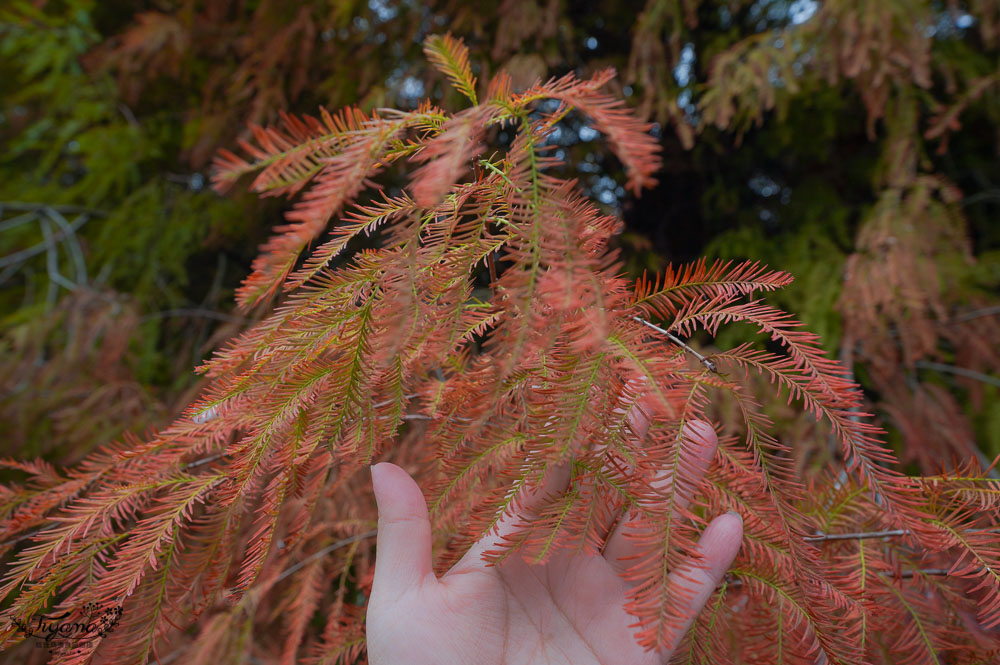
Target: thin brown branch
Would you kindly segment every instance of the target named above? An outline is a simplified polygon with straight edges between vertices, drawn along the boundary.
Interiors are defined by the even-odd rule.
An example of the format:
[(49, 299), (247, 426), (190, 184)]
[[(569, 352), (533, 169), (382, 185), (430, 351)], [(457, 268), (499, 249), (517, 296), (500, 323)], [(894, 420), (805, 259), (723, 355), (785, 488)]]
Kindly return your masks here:
[(838, 540), (859, 540), (888, 537), (900, 537), (909, 534), (910, 530), (900, 529), (892, 530), (864, 532), (854, 532), (827, 534), (818, 534), (813, 536), (809, 536), (802, 538), (807, 542), (840, 541)]
[(490, 283), (491, 289), (495, 288), (494, 286), (498, 280), (496, 265), (495, 253), (491, 251), (491, 253), (487, 255), (487, 263), (489, 271), (490, 279)]
[(24, 202), (12, 201), (4, 201), (0, 203), (0, 212), (7, 210), (37, 212), (49, 209), (57, 211), (63, 214), (87, 214), (99, 216), (103, 216), (108, 213), (98, 209), (94, 209), (82, 206), (64, 205), (54, 205), (47, 203)]
[(48, 234), (43, 241), (23, 250), (15, 252), (0, 258), (0, 267), (4, 267), (10, 265), (19, 264), (34, 256), (45, 252), (51, 248), (54, 243), (62, 241), (67, 237), (67, 233), (72, 233), (78, 230), (89, 218), (86, 214), (82, 214), (73, 221), (69, 226), (68, 230), (61, 230), (57, 232)]
[[(944, 576), (949, 576), (951, 572), (948, 568), (922, 568), (920, 569), (904, 570), (897, 573), (889, 573), (883, 572), (877, 573), (881, 576), (891, 578), (910, 579), (919, 575)], [(733, 578), (727, 574), (723, 582), (728, 587), (738, 587), (743, 585), (743, 580), (739, 579)]]
[(12, 538), (0, 543), (0, 550), (17, 543), (30, 538), (35, 535), (43, 531), (43, 527), (39, 527), (22, 534), (14, 538)]
[(218, 453), (190, 462), (181, 467), (184, 471), (193, 468), (215, 461), (221, 458), (225, 457), (225, 453)]
[(977, 318), (988, 316), (996, 315), (1000, 314), (1000, 306), (991, 306), (962, 313), (953, 318), (953, 322), (963, 322)]
[(275, 583), (279, 582), (296, 572), (306, 565), (315, 560), (323, 557), (331, 553), (336, 550), (358, 541), (366, 539), (377, 535), (377, 529), (373, 529), (335, 542), (328, 546), (312, 554), (286, 569), (275, 579)]
[(141, 321), (151, 320), (157, 318), (180, 317), (195, 317), (219, 320), (220, 321), (244, 324), (252, 323), (253, 320), (243, 317), (201, 308), (182, 308), (153, 312), (142, 317)]
[(665, 336), (673, 342), (698, 359), (706, 368), (715, 373), (719, 373), (717, 367), (714, 362), (691, 347), (678, 337), (666, 330), (656, 325), (637, 316), (632, 316), (634, 320), (644, 325)]
[(961, 367), (941, 363), (919, 360), (914, 364), (919, 368), (933, 370), (952, 374), (975, 380), (992, 385), (1000, 386), (1000, 378), (995, 377), (976, 371)]
[[(892, 530), (825, 534), (821, 533), (804, 537), (803, 540), (809, 542), (818, 542), (848, 540), (858, 540), (893, 537), (900, 537), (911, 534), (911, 531), (906, 529), (896, 529)], [(1000, 527), (968, 529), (961, 532), (966, 534), (995, 532), (1000, 532)]]

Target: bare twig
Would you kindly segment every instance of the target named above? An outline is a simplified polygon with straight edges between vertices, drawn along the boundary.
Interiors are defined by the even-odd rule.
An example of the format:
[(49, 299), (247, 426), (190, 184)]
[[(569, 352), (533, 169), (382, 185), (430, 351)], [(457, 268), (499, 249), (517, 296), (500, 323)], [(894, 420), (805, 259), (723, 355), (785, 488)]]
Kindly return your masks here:
[(992, 385), (1000, 386), (1000, 378), (995, 377), (976, 371), (961, 367), (923, 360), (919, 360), (914, 364), (919, 368), (933, 370), (958, 375)]
[(492, 252), (487, 255), (487, 263), (489, 271), (491, 288), (495, 288), (496, 282), (498, 281), (498, 277), (496, 267), (496, 263), (495, 254), (496, 253)]
[[(387, 400), (372, 405), (372, 408), (377, 409), (394, 403), (397, 401), (394, 399), (387, 399)], [(418, 395), (414, 393), (404, 395), (404, 399), (408, 400), (416, 398)]]
[(244, 324), (251, 323), (253, 320), (242, 317), (200, 308), (180, 308), (175, 309), (153, 312), (144, 316), (139, 320), (144, 321), (159, 318), (182, 317), (197, 317)]
[(1000, 314), (1000, 306), (992, 306), (965, 312), (953, 318), (953, 322), (962, 322), (982, 317)]
[(187, 463), (181, 467), (184, 471), (193, 468), (204, 465), (225, 457), (225, 453), (218, 453)]
[[(912, 531), (905, 529), (897, 529), (879, 531), (839, 533), (827, 534), (819, 533), (812, 536), (807, 536), (802, 539), (808, 542), (818, 542), (848, 540), (859, 540), (890, 537), (898, 537), (909, 535)], [(969, 534), (995, 532), (1000, 532), (1000, 527), (989, 527), (985, 528), (967, 529), (961, 533)]]
[(39, 212), (46, 209), (52, 209), (64, 214), (87, 214), (97, 216), (104, 216), (106, 212), (99, 210), (81, 206), (65, 205), (53, 205), (46, 203), (40, 203), (11, 201), (9, 202), (0, 202), (0, 210), (11, 210), (20, 211)]
[(634, 320), (644, 325), (665, 336), (695, 357), (708, 369), (713, 372), (718, 373), (717, 365), (714, 362), (691, 347), (678, 337), (666, 330), (656, 325), (637, 316), (632, 316)]
[(275, 579), (275, 583), (279, 582), (296, 572), (306, 565), (317, 559), (321, 558), (331, 553), (336, 550), (358, 541), (366, 539), (377, 535), (377, 529), (373, 529), (338, 541), (312, 554), (286, 569)]
[(48, 298), (49, 303), (54, 304), (56, 300), (58, 292), (58, 286), (62, 286), (68, 290), (72, 291), (76, 289), (77, 285), (63, 276), (59, 271), (58, 262), (59, 257), (55, 239), (47, 218), (41, 218), (40, 222), (46, 246), (46, 267), (50, 283)]
[(950, 569), (940, 568), (924, 568), (926, 569), (909, 570), (901, 571), (897, 576), (901, 578), (912, 578), (919, 574), (922, 575), (929, 575), (946, 576), (950, 574)]
[[(20, 263), (36, 255), (43, 253), (49, 248), (50, 244), (47, 239), (42, 242), (30, 247), (0, 258), (0, 268)], [(69, 230), (73, 232), (77, 231), (89, 218), (87, 215), (81, 215), (69, 225)], [(61, 241), (65, 236), (65, 231), (60, 230), (52, 235), (52, 242)]]
[(128, 106), (123, 103), (119, 103), (118, 108), (121, 113), (126, 120), (129, 125), (133, 127), (138, 127), (139, 123), (134, 113)]
[(44, 530), (44, 527), (39, 527), (26, 532), (16, 537), (12, 538), (0, 543), (0, 549), (4, 548), (30, 538)]
[(26, 224), (37, 219), (37, 211), (30, 211), (0, 222), (0, 232)]
[[(898, 573), (886, 572), (878, 572), (880, 576), (891, 578), (896, 577), (904, 579), (909, 579), (919, 575), (940, 576), (949, 576), (951, 573), (950, 569), (944, 568), (919, 568), (921, 569), (903, 570)], [(728, 573), (723, 583), (728, 587), (738, 587), (743, 585), (743, 580), (730, 577)]]
[[(63, 215), (53, 208), (48, 207), (44, 209), (45, 214), (59, 226), (63, 233), (63, 241), (67, 246), (73, 261), (76, 273), (76, 283), (79, 285), (86, 285), (88, 280), (87, 276), (86, 265), (82, 249), (74, 231), (70, 224)], [(85, 223), (87, 217), (86, 213), (79, 216), (85, 218), (81, 223)]]
[(909, 534), (909, 530), (900, 529), (883, 531), (838, 533), (830, 534), (820, 534), (804, 537), (803, 540), (810, 542), (832, 541), (845, 540), (860, 540), (887, 537), (897, 537)]

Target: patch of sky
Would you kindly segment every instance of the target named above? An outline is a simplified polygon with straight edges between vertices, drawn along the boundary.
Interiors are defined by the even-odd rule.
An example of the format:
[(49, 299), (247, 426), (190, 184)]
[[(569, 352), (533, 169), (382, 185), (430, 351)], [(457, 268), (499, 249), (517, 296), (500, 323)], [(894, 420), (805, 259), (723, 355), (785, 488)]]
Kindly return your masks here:
[(781, 88), (784, 87), (784, 83), (781, 77), (781, 71), (777, 64), (771, 64), (768, 68), (768, 80), (771, 85), (777, 88)]
[(681, 51), (679, 61), (677, 65), (674, 69), (674, 77), (680, 87), (685, 87), (693, 80), (693, 68), (696, 58), (693, 44), (689, 42), (684, 45)]
[(398, 8), (391, 5), (385, 0), (368, 0), (368, 6), (375, 16), (378, 22), (386, 22), (396, 17), (398, 13)]
[(615, 204), (618, 199), (617, 192), (620, 188), (613, 178), (606, 176), (601, 176), (593, 182), (592, 188), (595, 195), (598, 200), (607, 205)]
[(790, 20), (793, 25), (799, 25), (807, 21), (814, 16), (819, 7), (817, 0), (796, 0), (788, 7), (788, 15)]
[(569, 146), (580, 142), (579, 133), (576, 129), (564, 121), (556, 125), (553, 130), (546, 139), (545, 143), (563, 146)]
[(587, 153), (583, 161), (579, 162), (577, 165), (578, 170), (588, 173), (598, 173), (601, 169), (600, 165), (596, 163), (596, 157), (594, 153)]
[(402, 82), (400, 89), (401, 96), (409, 100), (415, 100), (423, 97), (425, 88), (423, 82), (418, 78), (411, 76), (407, 76)]
[(732, 22), (732, 15), (730, 9), (724, 5), (719, 8), (719, 24), (722, 29), (727, 29), (731, 26)]
[(966, 12), (961, 12), (941, 11), (936, 17), (936, 22), (927, 25), (924, 31), (927, 37), (935, 37), (939, 38), (950, 37), (960, 37), (962, 32), (968, 29), (974, 25), (976, 21), (975, 17)]
[(539, 109), (547, 113), (551, 113), (557, 110), (561, 106), (561, 102), (556, 99), (546, 99), (541, 101), (538, 105)]
[(692, 101), (692, 94), (690, 90), (683, 90), (678, 96), (678, 106), (688, 112), (692, 112), (695, 110)]
[(408, 74), (405, 67), (401, 66), (394, 69), (386, 79), (386, 84), (389, 89), (399, 90), (398, 97), (401, 105), (409, 104), (414, 105), (425, 96), (426, 92), (423, 82), (419, 79), (413, 76)]
[(693, 43), (686, 43), (681, 50), (678, 64), (674, 68), (673, 74), (676, 82), (683, 90), (678, 94), (677, 101), (678, 106), (682, 109), (689, 120), (694, 116), (696, 109), (692, 101), (693, 96), (689, 86), (695, 82), (694, 67), (697, 59)]
[(755, 22), (754, 27), (757, 32), (762, 32), (774, 27), (788, 25), (799, 25), (811, 19), (816, 13), (820, 6), (818, 0), (759, 0), (750, 6), (748, 14), (749, 19)]
[(560, 108), (560, 101), (555, 99), (543, 99), (530, 111), (529, 116), (532, 120), (538, 120), (547, 114), (552, 114)]
[(771, 178), (764, 174), (758, 173), (751, 177), (748, 182), (748, 186), (757, 194), (764, 197), (770, 197), (779, 194), (782, 188)]

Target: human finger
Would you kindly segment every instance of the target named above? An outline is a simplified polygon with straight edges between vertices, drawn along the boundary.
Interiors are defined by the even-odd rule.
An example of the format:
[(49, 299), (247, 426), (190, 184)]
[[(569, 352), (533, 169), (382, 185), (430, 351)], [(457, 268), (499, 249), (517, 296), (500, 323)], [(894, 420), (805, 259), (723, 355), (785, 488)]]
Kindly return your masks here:
[(695, 556), (669, 574), (668, 588), (674, 589), (681, 607), (683, 618), (669, 629), (666, 643), (675, 645), (679, 643), (719, 584), (738, 553), (742, 542), (743, 525), (741, 516), (733, 510), (713, 519), (699, 539)]
[(567, 487), (571, 476), (570, 464), (566, 463), (549, 466), (543, 473), (541, 480), (536, 485), (526, 485), (519, 489), (512, 503), (499, 517), (492, 529), (475, 543), (463, 556), (461, 560), (452, 568), (449, 574), (476, 568), (485, 568), (487, 564), (483, 559), (484, 553), (501, 549), (515, 537), (518, 532), (525, 528), (524, 519), (537, 515), (537, 508), (548, 498), (563, 493)]
[(371, 468), (373, 487), (378, 508), (378, 527), (373, 588), (385, 592), (400, 593), (420, 583), (433, 573), (431, 561), (431, 530), (426, 502), (420, 489), (405, 470), (391, 463), (378, 463)]
[[(671, 512), (675, 519), (686, 509), (714, 456), (718, 445), (716, 434), (709, 423), (702, 421), (690, 421), (683, 426), (677, 443), (680, 447), (678, 460), (671, 469), (659, 471), (650, 486), (660, 495), (672, 501)], [(608, 537), (603, 552), (604, 556), (615, 569), (622, 573), (631, 565), (628, 560), (639, 554), (639, 546), (627, 537), (628, 532), (637, 530), (639, 523), (639, 512), (633, 508), (622, 517)], [(675, 471), (684, 475), (680, 478), (674, 478)]]

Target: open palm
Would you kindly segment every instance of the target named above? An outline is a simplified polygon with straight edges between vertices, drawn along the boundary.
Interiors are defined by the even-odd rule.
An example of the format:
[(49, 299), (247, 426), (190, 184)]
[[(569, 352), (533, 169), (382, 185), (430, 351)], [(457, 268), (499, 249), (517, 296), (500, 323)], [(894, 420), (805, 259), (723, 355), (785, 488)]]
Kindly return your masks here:
[[(558, 551), (542, 564), (532, 565), (515, 556), (496, 566), (486, 566), (481, 556), (518, 527), (514, 519), (502, 519), (497, 532), (482, 539), (446, 574), (438, 580), (431, 569), (431, 532), (425, 500), (416, 484), (402, 468), (384, 462), (372, 468), (374, 487), (379, 508), (379, 527), (374, 584), (367, 617), (368, 647), (370, 665), (521, 665), (550, 664), (653, 665), (667, 662), (670, 653), (645, 651), (637, 644), (631, 626), (636, 620), (623, 609), (630, 584), (619, 575), (625, 564), (619, 560), (633, 553), (631, 541), (623, 536), (629, 520), (613, 525), (601, 557)], [(732, 512), (714, 519), (697, 544), (703, 559), (671, 574), (690, 592), (690, 617), (698, 613), (734, 558), (742, 537), (742, 521)], [(689, 424), (702, 443), (690, 468), (703, 474), (718, 445), (713, 431), (704, 423)], [(568, 472), (549, 474), (544, 484), (522, 497), (521, 508), (528, 511), (540, 497), (559, 491), (568, 481)], [(686, 625), (677, 626), (676, 638), (683, 634)]]

